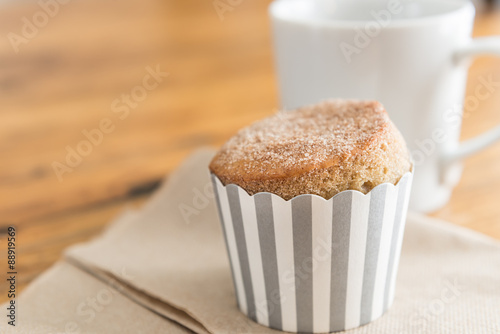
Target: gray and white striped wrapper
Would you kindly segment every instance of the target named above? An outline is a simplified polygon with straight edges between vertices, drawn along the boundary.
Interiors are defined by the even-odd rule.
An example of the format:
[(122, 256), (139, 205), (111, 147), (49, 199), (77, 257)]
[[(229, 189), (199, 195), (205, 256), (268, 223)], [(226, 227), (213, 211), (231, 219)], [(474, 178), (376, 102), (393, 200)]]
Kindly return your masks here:
[(229, 256), (239, 309), (251, 319), (265, 326), (289, 332), (316, 333), (346, 330), (366, 324), (381, 316), (390, 307), (394, 298), (395, 285), (413, 173), (406, 173), (397, 184), (383, 184), (376, 187), (366, 195), (352, 190), (342, 192), (328, 200), (315, 195), (301, 195), (287, 201), (276, 195), (268, 193), (259, 193), (251, 196), (243, 189), (233, 184), (224, 186), (216, 176), (211, 175)]

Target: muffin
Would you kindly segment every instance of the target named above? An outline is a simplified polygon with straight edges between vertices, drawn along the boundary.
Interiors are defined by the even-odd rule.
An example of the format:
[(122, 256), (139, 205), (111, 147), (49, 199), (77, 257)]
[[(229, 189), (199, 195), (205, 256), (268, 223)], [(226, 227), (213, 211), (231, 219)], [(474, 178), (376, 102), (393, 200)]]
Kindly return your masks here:
[(282, 111), (242, 129), (221, 148), (210, 164), (210, 170), (225, 184), (236, 184), (251, 194), (262, 192), (270, 192), (288, 200), (301, 194), (314, 194), (328, 199), (345, 190), (356, 190), (366, 194), (379, 184), (388, 183), (396, 184), (403, 175), (410, 171), (411, 166), (409, 153), (403, 138), (390, 119), (384, 108), (378, 101), (333, 100), (292, 111)]
[(346, 330), (366, 324), (381, 316), (393, 304), (396, 277), (412, 180), (412, 166), (407, 148), (401, 135), (390, 120), (382, 105), (375, 101), (332, 100), (293, 111), (284, 111), (257, 122), (240, 131), (219, 150), (209, 165), (218, 210), (229, 255), (238, 308), (249, 318), (265, 326), (284, 331), (302, 333), (321, 333)]

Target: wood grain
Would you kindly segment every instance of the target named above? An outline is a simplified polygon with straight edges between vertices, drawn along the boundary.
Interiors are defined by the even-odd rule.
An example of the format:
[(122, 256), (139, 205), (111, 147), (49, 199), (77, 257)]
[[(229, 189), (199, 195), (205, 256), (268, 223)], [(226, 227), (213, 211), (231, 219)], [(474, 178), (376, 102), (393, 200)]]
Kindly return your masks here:
[[(58, 13), (26, 44), (19, 45), (19, 53), (15, 53), (7, 37), (10, 32), (21, 33), (23, 16), (29, 19), (41, 9), (35, 2), (5, 3), (0, 9), (0, 58), (0, 226), (2, 233), (10, 224), (18, 228), (19, 276), (21, 288), (56, 261), (69, 245), (89, 239), (100, 233), (105, 225), (127, 205), (138, 205), (146, 200), (160, 180), (196, 148), (207, 145), (218, 146), (241, 127), (274, 111), (278, 105), (267, 14), (268, 0), (244, 1), (220, 19), (210, 0), (123, 0), (119, 2), (106, 0), (74, 1), (60, 7)], [(500, 239), (500, 145), (496, 145), (467, 161), (462, 181), (455, 191), (451, 203), (433, 215)], [(65, 161), (68, 146), (74, 150), (85, 137), (81, 131), (98, 128), (102, 119), (109, 119), (115, 127), (71, 172), (64, 174), (62, 183), (58, 179), (51, 164)], [(158, 68), (170, 74), (122, 120), (113, 110), (112, 103), (142, 84), (148, 68)], [(500, 122), (500, 91), (493, 94), (468, 116), (464, 123), (463, 138), (469, 138)], [(500, 81), (500, 60), (492, 58), (482, 58), (471, 67), (468, 93), (473, 92), (481, 76), (492, 75)], [(500, 34), (500, 13), (479, 16), (474, 35)], [(0, 235), (0, 268), (5, 268), (5, 234)], [(3, 284), (0, 293), (0, 302), (6, 300)]]

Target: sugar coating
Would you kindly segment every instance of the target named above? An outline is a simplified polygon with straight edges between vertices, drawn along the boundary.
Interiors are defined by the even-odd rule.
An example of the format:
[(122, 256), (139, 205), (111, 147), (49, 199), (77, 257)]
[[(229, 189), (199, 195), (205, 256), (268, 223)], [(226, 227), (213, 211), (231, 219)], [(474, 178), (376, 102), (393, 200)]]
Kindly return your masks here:
[(390, 120), (383, 106), (377, 101), (331, 100), (315, 105), (302, 108), (292, 111), (281, 111), (272, 116), (257, 122), (241, 130), (223, 145), (210, 164), (210, 170), (225, 184), (237, 184), (251, 194), (259, 192), (270, 192), (278, 195), (287, 200), (302, 194), (315, 194), (328, 199), (342, 191), (352, 189), (366, 193), (379, 184), (387, 182), (396, 184), (403, 175), (411, 169), (409, 154), (402, 136)]

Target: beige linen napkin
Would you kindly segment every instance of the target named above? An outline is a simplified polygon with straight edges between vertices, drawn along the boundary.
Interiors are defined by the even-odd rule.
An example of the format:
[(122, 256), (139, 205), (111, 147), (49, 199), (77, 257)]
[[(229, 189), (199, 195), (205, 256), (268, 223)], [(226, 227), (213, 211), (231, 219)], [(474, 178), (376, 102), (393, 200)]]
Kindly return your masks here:
[[(55, 265), (39, 277), (27, 288), (16, 302), (18, 306), (17, 315), (17, 323), (15, 327), (8, 326), (3, 315), (0, 327), (0, 333), (68, 333), (119, 333), (140, 334), (159, 333), (188, 334), (192, 332), (140, 306), (121, 294), (118, 289), (105, 284), (88, 274), (68, 263), (61, 261)], [(5, 310), (5, 304), (1, 310)]]
[[(57, 265), (28, 288), (19, 301), (19, 333), (31, 333), (30, 328), (38, 327), (37, 333), (62, 332), (60, 323), (75, 318), (75, 302), (87, 295), (96, 295), (95, 289), (104, 289), (104, 281), (120, 292), (98, 315), (102, 319), (81, 327), (80, 333), (126, 333), (122, 328), (136, 328), (135, 332), (154, 333), (158, 332), (181, 333), (187, 331), (165, 319), (162, 329), (158, 314), (198, 333), (279, 333), (249, 320), (237, 310), (226, 251), (213, 200), (207, 166), (213, 154), (210, 150), (193, 154), (139, 212), (128, 212), (112, 224), (105, 233), (91, 242), (71, 247), (66, 254), (66, 263)], [(500, 243), (482, 235), (445, 223), (420, 216), (409, 215), (398, 277), (395, 303), (386, 315), (371, 324), (347, 332), (352, 333), (500, 333)]]

